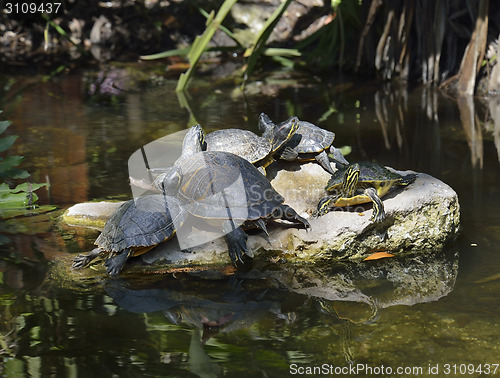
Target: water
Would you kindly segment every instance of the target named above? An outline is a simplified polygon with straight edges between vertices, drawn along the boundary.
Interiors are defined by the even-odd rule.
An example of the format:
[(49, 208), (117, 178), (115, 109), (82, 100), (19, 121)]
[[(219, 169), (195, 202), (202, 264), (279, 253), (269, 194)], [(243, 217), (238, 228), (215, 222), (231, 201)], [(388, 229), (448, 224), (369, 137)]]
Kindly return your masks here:
[[(154, 84), (128, 82), (124, 96), (89, 96), (87, 83), (95, 76), (74, 74), (42, 82), (36, 78), (15, 77), (12, 83), (3, 78), (2, 116), (14, 122), (8, 133), (20, 135), (12, 152), (26, 156), (22, 167), (32, 173), (33, 182), (51, 181), (51, 190), (39, 189), (40, 203), (52, 202), (63, 208), (85, 200), (130, 198), (126, 160), (136, 149), (160, 137), (199, 122), (207, 132), (220, 128), (239, 127), (256, 131), (257, 117), (262, 110), (278, 122), (293, 114), (336, 132), (336, 146), (352, 146), (348, 160), (374, 159), (400, 170), (412, 169), (438, 177), (457, 191), (461, 206), (462, 235), (443, 252), (377, 261), (372, 264), (341, 264), (324, 268), (294, 267), (294, 271), (240, 272), (229, 276), (226, 271), (166, 274), (146, 278), (127, 275), (114, 280), (97, 274), (77, 283), (65, 280), (58, 267), (79, 252), (89, 250), (98, 232), (60, 225), (55, 215), (27, 218), (12, 238), (12, 248), (1, 251), (0, 267), (1, 277), (0, 371), (3, 376), (133, 377), (138, 376), (282, 376), (291, 373), (348, 373), (351, 365), (359, 375), (404, 376), (439, 374), (478, 376), (498, 363), (500, 268), (498, 253), (500, 218), (499, 126), (485, 121), (490, 110), (494, 114), (498, 106), (476, 101), (474, 109), (421, 87), (409, 92), (389, 85), (352, 82), (321, 82), (308, 77), (291, 79), (278, 74), (249, 89), (245, 97), (227, 82), (195, 83), (186, 99), (176, 97), (174, 80)], [(326, 292), (338, 294), (337, 300), (326, 300), (320, 293), (308, 291), (308, 280), (319, 282)], [(413, 283), (402, 285), (398, 278), (403, 274), (414, 276)], [(470, 124), (467, 114), (476, 115), (481, 125)]]

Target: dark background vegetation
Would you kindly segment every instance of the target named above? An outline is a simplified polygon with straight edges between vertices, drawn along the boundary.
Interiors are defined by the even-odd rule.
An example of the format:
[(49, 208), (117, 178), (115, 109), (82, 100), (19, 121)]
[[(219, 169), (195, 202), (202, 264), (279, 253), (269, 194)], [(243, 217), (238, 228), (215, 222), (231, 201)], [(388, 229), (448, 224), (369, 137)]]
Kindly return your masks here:
[[(379, 79), (399, 79), (414, 84), (442, 85), (451, 92), (471, 94), (476, 90), (485, 93), (497, 91), (499, 77), (491, 78), (496, 61), (500, 20), (500, 8), (493, 6), (489, 0), (440, 0), (436, 1), (416, 0), (361, 0), (351, 1), (298, 0), (286, 2), (284, 12), (277, 17), (270, 33), (260, 40), (268, 47), (288, 49), (282, 55), (278, 52), (268, 54), (256, 48), (251, 54), (259, 54), (254, 72), (245, 72), (244, 80), (248, 80), (248, 73), (257, 74), (280, 64), (295, 69), (330, 75), (341, 72)], [(203, 33), (208, 15), (211, 11), (217, 12), (224, 2), (220, 0), (199, 1), (165, 0), (116, 0), (108, 2), (65, 0), (58, 14), (1, 14), (0, 33), (0, 53), (3, 70), (48, 70), (58, 68), (73, 69), (80, 66), (111, 61), (138, 61), (141, 56), (179, 49), (164, 60), (170, 66), (188, 61), (186, 54), (195, 37)], [(237, 1), (222, 22), (224, 31), (218, 29), (207, 48), (211, 51), (203, 55), (202, 61), (232, 62), (226, 66), (226, 74), (241, 75), (252, 56), (242, 56), (257, 40), (241, 38), (234, 32), (249, 29), (258, 24), (259, 17), (249, 17), (256, 13), (264, 22), (282, 2), (278, 0), (273, 1)], [(246, 25), (238, 16), (238, 12), (249, 15)], [(290, 55), (290, 51), (299, 53)]]

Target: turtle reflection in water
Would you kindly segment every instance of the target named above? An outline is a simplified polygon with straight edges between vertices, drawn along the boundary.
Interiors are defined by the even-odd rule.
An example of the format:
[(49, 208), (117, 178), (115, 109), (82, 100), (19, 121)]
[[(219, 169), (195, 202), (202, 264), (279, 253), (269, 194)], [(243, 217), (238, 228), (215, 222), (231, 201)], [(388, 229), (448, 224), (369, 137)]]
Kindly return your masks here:
[(156, 179), (154, 185), (166, 195), (175, 197), (182, 205), (183, 209), (200, 221), (197, 225), (201, 228), (208, 227), (215, 221), (215, 229), (223, 234), (227, 244), (229, 256), (234, 264), (243, 263), (243, 254), (247, 254), (247, 235), (240, 226), (247, 225), (256, 226), (267, 233), (265, 221), (272, 219), (283, 219), (310, 228), (308, 221), (300, 216), (289, 206), (284, 203), (284, 199), (272, 186), (263, 174), (247, 160), (231, 153), (216, 151), (202, 151), (203, 144), (199, 142), (204, 140), (204, 132), (199, 124), (191, 128), (184, 140), (183, 152), (170, 171), (162, 174)]
[(380, 164), (372, 162), (362, 162), (352, 164), (336, 171), (329, 180), (325, 189), (328, 192), (335, 192), (335, 194), (324, 197), (319, 201), (315, 215), (321, 216), (329, 212), (335, 207), (343, 207), (366, 203), (373, 202), (373, 214), (370, 220), (376, 222), (382, 222), (385, 218), (385, 213), (383, 204), (381, 198), (389, 192), (389, 190), (395, 186), (405, 186), (414, 182), (416, 178), (416, 174), (409, 174), (404, 176), (389, 170)]

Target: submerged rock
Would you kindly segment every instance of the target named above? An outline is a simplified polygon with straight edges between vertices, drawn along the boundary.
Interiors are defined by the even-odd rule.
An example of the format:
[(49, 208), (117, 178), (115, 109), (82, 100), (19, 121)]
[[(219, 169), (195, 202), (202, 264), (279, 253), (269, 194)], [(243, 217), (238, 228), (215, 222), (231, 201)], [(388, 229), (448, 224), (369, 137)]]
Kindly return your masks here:
[[(285, 169), (279, 170), (272, 179), (272, 185), (300, 215), (307, 218), (312, 226), (311, 230), (298, 229), (285, 222), (273, 222), (268, 225), (269, 242), (259, 233), (249, 235), (247, 246), (255, 254), (254, 263), (265, 262), (306, 262), (348, 260), (361, 260), (377, 251), (386, 251), (397, 255), (408, 251), (441, 250), (446, 242), (454, 239), (459, 231), (460, 217), (458, 198), (456, 192), (443, 182), (427, 174), (419, 173), (415, 182), (407, 187), (396, 188), (383, 199), (387, 219), (377, 224), (369, 220), (372, 214), (372, 204), (358, 205), (353, 209), (332, 212), (317, 218), (311, 216), (320, 198), (325, 195), (324, 187), (330, 176), (318, 164), (284, 165)], [(147, 264), (176, 264), (174, 265), (229, 263), (226, 244), (222, 237), (186, 251), (181, 251), (175, 238), (169, 242), (161, 244), (153, 250), (141, 256), (141, 260)], [(77, 210), (71, 207), (65, 215), (72, 225), (79, 224), (78, 217), (82, 218), (85, 226), (89, 219), (103, 219), (102, 212), (98, 216), (94, 213), (109, 205), (101, 203), (88, 203), (82, 211), (81, 203)], [(401, 174), (411, 173), (395, 171)], [(204, 232), (196, 232), (197, 236)]]

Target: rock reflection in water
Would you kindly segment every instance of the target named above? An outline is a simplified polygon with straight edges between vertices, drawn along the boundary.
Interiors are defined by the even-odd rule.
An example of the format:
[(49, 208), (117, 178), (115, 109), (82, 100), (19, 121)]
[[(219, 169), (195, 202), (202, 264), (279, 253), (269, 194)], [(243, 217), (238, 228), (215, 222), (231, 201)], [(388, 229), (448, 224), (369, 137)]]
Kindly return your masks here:
[(441, 252), (416, 255), (358, 263), (351, 263), (328, 265), (295, 266), (276, 271), (253, 272), (248, 273), (236, 272), (234, 276), (217, 279), (208, 279), (186, 275), (175, 279), (171, 276), (148, 283), (122, 279), (108, 281), (105, 285), (105, 290), (119, 306), (128, 311), (138, 313), (162, 311), (169, 322), (176, 325), (187, 324), (199, 330), (200, 334), (193, 334), (192, 342), (204, 345), (210, 338), (215, 337), (221, 332), (227, 333), (250, 328), (254, 324), (269, 316), (289, 322), (306, 315), (304, 309), (315, 308), (330, 318), (334, 333), (340, 337), (346, 362), (353, 363), (357, 357), (352, 352), (351, 325), (371, 324), (376, 326), (378, 317), (384, 308), (397, 305), (410, 305), (438, 300), (452, 291), (458, 272), (458, 253)]
[(366, 303), (371, 306), (375, 304), (380, 308), (384, 308), (397, 305), (411, 305), (438, 300), (450, 293), (454, 286), (458, 271), (458, 253), (441, 252), (437, 253), (431, 251), (427, 253), (422, 252), (401, 258), (394, 258), (356, 263), (335, 264), (331, 266), (325, 265), (314, 267), (296, 267), (292, 270), (269, 273), (272, 277), (276, 279), (291, 291), (330, 301), (342, 301)]

